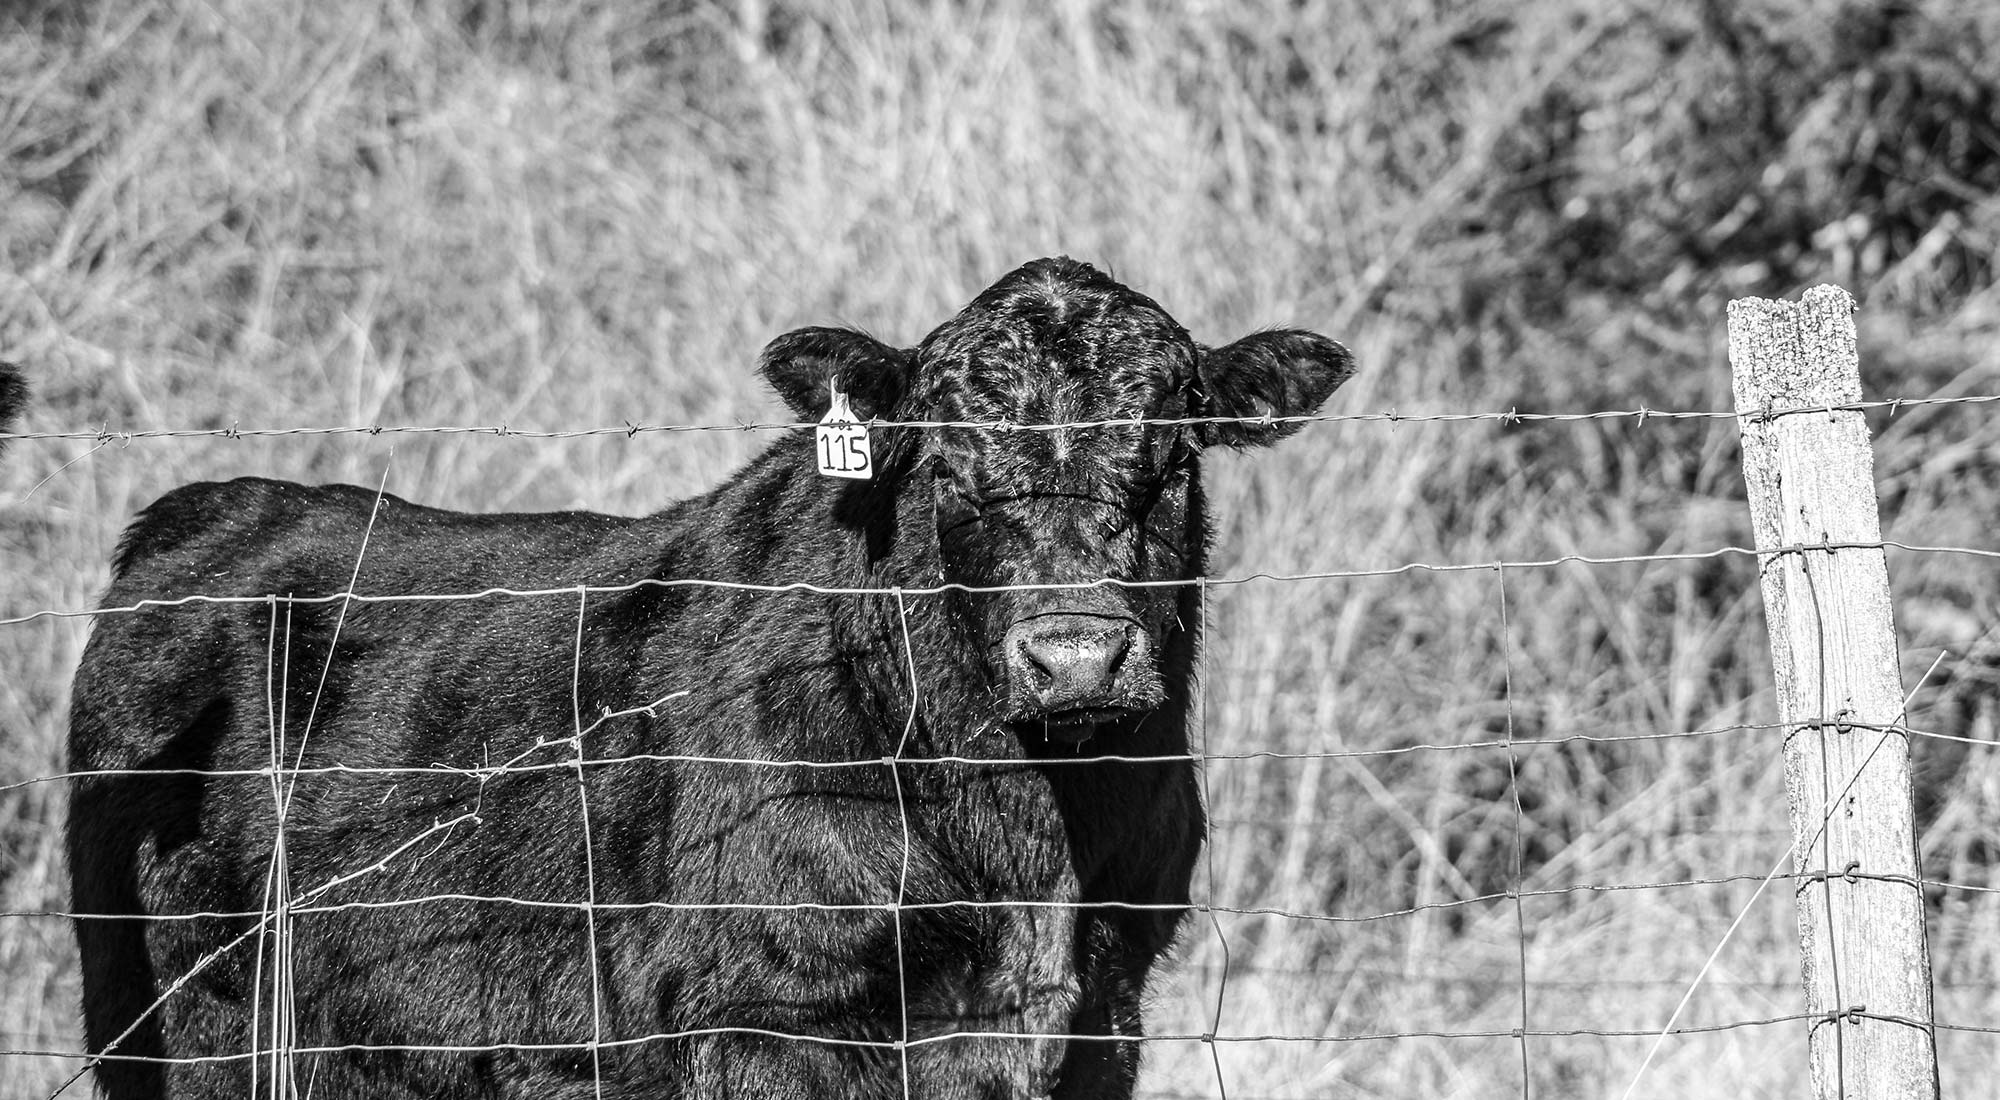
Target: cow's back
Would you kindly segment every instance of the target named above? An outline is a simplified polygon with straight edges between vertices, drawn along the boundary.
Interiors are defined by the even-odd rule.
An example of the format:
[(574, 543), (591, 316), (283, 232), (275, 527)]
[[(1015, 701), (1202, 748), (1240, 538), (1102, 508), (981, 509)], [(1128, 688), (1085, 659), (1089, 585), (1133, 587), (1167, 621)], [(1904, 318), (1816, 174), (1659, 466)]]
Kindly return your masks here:
[(337, 643), (340, 657), (320, 677), (376, 661), (393, 682), (451, 663), (474, 665), (482, 678), (510, 673), (493, 656), (524, 651), (519, 644), (481, 646), (506, 634), (555, 629), (567, 605), (550, 598), (476, 594), (628, 582), (645, 573), (647, 543), (629, 537), (643, 521), (586, 513), (472, 515), (424, 507), (353, 485), (309, 486), (265, 479), (245, 478), (176, 488), (143, 511), (122, 539), (112, 565), (114, 577), (78, 673), (71, 747), (74, 764), (100, 768), (136, 766), (221, 693), (246, 695), (261, 707), (266, 686), (281, 694), (288, 721), (338, 696), (338, 681), (305, 684), (306, 698), (279, 690), (286, 670), (296, 675)]
[[(242, 1000), (258, 996), (257, 949), (244, 945), (209, 960), (210, 950), (258, 929), (250, 917), (185, 918), (188, 913), (254, 913), (273, 904), (265, 878), (274, 863), (280, 798), (290, 798), (283, 825), (290, 882), (302, 892), (391, 854), (464, 797), (473, 779), (403, 772), (432, 764), (469, 769), (517, 755), (540, 732), (571, 727), (568, 651), (577, 638), (578, 598), (475, 593), (626, 583), (642, 575), (648, 561), (646, 521), (577, 513), (474, 516), (421, 507), (364, 488), (243, 479), (185, 486), (159, 499), (132, 524), (114, 559), (114, 579), (75, 680), (70, 741), (71, 767), (78, 772), (68, 831), (75, 911), (146, 918), (80, 920), (89, 1047), (145, 1058), (243, 1052)], [(156, 1064), (110, 1061), (97, 1071), (112, 1097), (159, 1095), (169, 1072), (176, 1092), (221, 1093), (246, 1072), (241, 1063)], [(314, 970), (359, 985), (356, 945), (393, 943), (409, 923), (400, 916), (349, 920), (298, 941), (322, 956)], [(512, 852), (532, 853), (548, 817), (570, 809), (574, 791), (533, 772), (508, 792)], [(337, 900), (420, 892), (390, 870), (343, 889)], [(463, 867), (490, 891), (511, 869)], [(274, 763), (307, 769), (298, 779), (275, 784), (266, 770)], [(545, 883), (552, 895), (574, 890), (560, 879)], [(349, 588), (362, 596), (418, 598), (345, 601)], [(151, 1006), (181, 976), (188, 986)]]
[(345, 590), (353, 578), (357, 592), (387, 595), (466, 592), (485, 587), (538, 588), (596, 582), (587, 572), (602, 568), (618, 554), (617, 536), (648, 521), (584, 512), (469, 514), (412, 504), (396, 496), (353, 485), (308, 485), (262, 478), (241, 478), (230, 481), (193, 483), (167, 493), (141, 512), (122, 538), (113, 562), (114, 580), (106, 605), (200, 595), (216, 597), (326, 596)]

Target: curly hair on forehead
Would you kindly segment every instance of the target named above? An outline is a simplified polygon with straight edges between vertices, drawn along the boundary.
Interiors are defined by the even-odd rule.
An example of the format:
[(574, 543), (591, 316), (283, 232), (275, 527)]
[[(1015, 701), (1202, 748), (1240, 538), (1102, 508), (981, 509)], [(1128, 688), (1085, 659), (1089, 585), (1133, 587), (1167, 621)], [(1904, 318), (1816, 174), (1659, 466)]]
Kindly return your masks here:
[(1189, 382), (1196, 348), (1190, 336), (1152, 299), (1115, 282), (1091, 266), (1065, 258), (1031, 262), (1002, 279), (927, 337), (918, 349), (921, 382), (929, 398), (924, 404), (954, 411), (961, 418), (1034, 423), (1151, 417)]

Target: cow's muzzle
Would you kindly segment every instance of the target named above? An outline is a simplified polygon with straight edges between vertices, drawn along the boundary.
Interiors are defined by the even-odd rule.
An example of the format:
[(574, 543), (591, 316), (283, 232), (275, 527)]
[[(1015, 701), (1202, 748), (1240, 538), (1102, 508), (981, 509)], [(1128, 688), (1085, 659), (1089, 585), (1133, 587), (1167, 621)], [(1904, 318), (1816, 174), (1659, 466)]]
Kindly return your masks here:
[(1023, 618), (1008, 629), (1003, 640), (1008, 691), (1008, 720), (1072, 745), (1091, 737), (1099, 726), (1129, 719), (1158, 706), (1163, 697), (1146, 633), (1130, 618), (1093, 614), (1047, 613)]

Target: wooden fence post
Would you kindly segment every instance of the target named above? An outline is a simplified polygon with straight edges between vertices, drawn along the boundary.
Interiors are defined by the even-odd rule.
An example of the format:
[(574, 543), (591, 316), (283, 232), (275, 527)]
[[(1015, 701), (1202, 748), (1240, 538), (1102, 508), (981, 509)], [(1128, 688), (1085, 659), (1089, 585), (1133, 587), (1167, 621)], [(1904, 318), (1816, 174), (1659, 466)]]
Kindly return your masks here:
[(1937, 1094), (1930, 972), (1913, 821), (1908, 749), (1885, 556), (1879, 544), (1881, 538), (1867, 429), (1861, 412), (1829, 408), (1861, 400), (1852, 297), (1836, 286), (1808, 290), (1799, 304), (1746, 297), (1728, 303), (1728, 345), (1780, 712), (1797, 876), (1794, 883), (1816, 1097), (1928, 1100)]

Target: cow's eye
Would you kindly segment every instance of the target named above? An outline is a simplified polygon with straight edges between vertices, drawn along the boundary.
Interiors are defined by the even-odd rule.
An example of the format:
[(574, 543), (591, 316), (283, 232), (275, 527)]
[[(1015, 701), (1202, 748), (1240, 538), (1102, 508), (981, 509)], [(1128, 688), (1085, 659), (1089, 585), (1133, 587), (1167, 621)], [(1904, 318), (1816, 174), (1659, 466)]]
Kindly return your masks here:
[(980, 511), (976, 505), (960, 494), (948, 490), (938, 493), (936, 512), (939, 530), (943, 532), (974, 523), (980, 519)]
[(1148, 482), (1170, 471), (1178, 460), (1180, 444), (1180, 432), (1167, 432), (1154, 436), (1146, 442), (1139, 459), (1138, 480)]
[(980, 513), (978, 504), (968, 496), (949, 474), (943, 463), (934, 463), (933, 468), (932, 492), (938, 531), (944, 532), (978, 521)]

